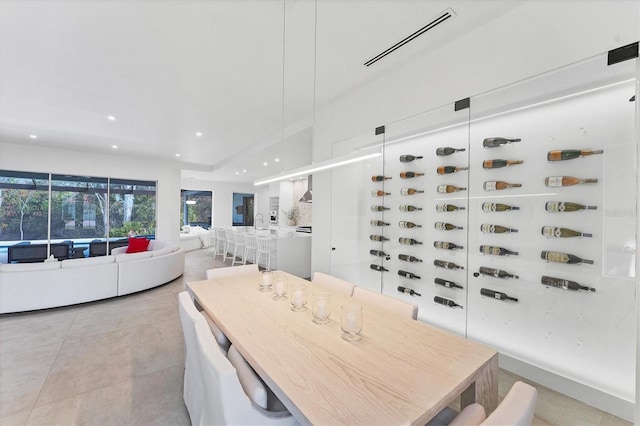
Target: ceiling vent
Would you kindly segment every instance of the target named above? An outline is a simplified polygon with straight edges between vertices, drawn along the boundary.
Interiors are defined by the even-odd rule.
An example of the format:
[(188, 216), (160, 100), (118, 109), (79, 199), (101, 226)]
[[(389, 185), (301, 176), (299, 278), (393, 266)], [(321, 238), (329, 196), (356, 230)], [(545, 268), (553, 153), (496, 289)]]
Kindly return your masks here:
[(457, 14), (450, 8), (448, 8), (424, 26), (410, 35), (373, 57), (363, 64), (368, 67), (372, 65), (401, 47), (414, 40), (428, 31), (431, 30), (439, 25), (452, 18)]

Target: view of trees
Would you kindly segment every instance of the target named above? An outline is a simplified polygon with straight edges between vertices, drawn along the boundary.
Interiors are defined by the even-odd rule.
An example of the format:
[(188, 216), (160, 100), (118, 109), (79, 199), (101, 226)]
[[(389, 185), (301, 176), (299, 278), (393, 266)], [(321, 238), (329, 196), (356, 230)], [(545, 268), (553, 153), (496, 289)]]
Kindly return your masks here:
[(181, 190), (181, 209), (180, 213), (184, 225), (190, 224), (203, 226), (212, 224), (212, 191), (203, 191)]

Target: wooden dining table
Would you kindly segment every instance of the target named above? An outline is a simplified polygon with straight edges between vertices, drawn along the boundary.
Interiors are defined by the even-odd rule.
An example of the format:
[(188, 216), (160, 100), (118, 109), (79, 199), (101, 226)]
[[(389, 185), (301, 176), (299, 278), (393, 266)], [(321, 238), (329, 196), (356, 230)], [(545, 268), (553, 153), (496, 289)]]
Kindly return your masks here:
[(347, 296), (332, 294), (330, 304), (331, 319), (326, 325), (312, 322), (311, 304), (316, 286), (312, 283), (281, 271), (288, 284), (303, 283), (307, 286), (308, 310), (301, 312), (292, 311), (289, 297), (281, 301), (273, 300), (273, 292), (259, 292), (260, 274), (249, 274), (187, 283), (197, 301), (219, 326), (233, 344), (301, 424), (334, 425), (342, 424), (364, 425), (425, 424), (459, 396), (462, 407), (474, 402), (482, 404), (489, 413), (497, 406), (498, 357), (495, 350), (452, 333), (359, 301), (363, 308), (362, 340), (354, 342), (343, 340), (340, 321), (341, 305), (355, 300)]

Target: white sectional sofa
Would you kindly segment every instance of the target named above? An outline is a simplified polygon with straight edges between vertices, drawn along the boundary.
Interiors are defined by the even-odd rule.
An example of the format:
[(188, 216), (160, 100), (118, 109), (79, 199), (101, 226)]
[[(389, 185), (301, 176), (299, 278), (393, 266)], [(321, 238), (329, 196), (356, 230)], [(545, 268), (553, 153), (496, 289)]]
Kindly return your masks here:
[(18, 312), (70, 305), (124, 295), (155, 287), (173, 280), (183, 274), (185, 250), (180, 245), (152, 240), (145, 252), (126, 254), (126, 247), (112, 249), (112, 255), (88, 258), (36, 263), (12, 264), (0, 264), (0, 313)]

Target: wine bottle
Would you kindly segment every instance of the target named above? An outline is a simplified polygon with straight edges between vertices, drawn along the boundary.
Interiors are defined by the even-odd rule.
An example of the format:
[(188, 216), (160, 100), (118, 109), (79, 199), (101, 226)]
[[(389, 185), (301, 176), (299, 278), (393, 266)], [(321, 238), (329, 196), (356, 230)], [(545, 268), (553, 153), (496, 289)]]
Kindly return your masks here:
[(455, 289), (463, 289), (464, 287), (459, 285), (454, 282), (447, 280), (446, 280), (439, 278), (435, 278), (434, 281), (435, 284), (443, 286), (448, 288)]
[(576, 203), (572, 202), (546, 202), (545, 206), (545, 210), (549, 212), (571, 212), (583, 210), (596, 210), (598, 206), (589, 206)]
[(371, 220), (370, 223), (373, 226), (387, 226), (391, 224), (384, 222), (380, 220)]
[(509, 188), (514, 188), (521, 187), (522, 185), (518, 183), (510, 183), (502, 181), (485, 181), (483, 185), (484, 190), (488, 191), (503, 190)]
[(381, 190), (372, 190), (371, 193), (372, 197), (380, 197), (384, 196), (391, 195), (391, 193), (385, 192)]
[(480, 229), (484, 233), (505, 233), (518, 232), (518, 230), (516, 229), (511, 228), (499, 225), (489, 224), (482, 224)]
[(481, 288), (481, 292), (480, 290), (481, 295), (485, 296), (499, 300), (505, 301), (509, 300), (517, 302), (518, 300), (517, 298), (509, 296), (505, 293), (485, 288)]
[(552, 251), (541, 251), (541, 258), (549, 262), (576, 264), (580, 263), (593, 264), (594, 262), (593, 260), (583, 259), (577, 256), (570, 254)]
[(423, 157), (424, 156), (406, 155), (401, 155), (399, 158), (400, 162), (407, 163), (407, 162), (411, 162), (418, 159), (422, 159)]
[(406, 212), (421, 211), (422, 209), (422, 208), (411, 205), (406, 205), (400, 205), (399, 208), (400, 211)]
[(463, 269), (465, 268), (456, 264), (452, 262), (440, 260), (434, 260), (434, 266), (452, 270)]
[(439, 156), (448, 156), (454, 153), (459, 152), (463, 152), (467, 149), (463, 148), (458, 149), (450, 147), (440, 147), (436, 149), (436, 155)]
[(456, 230), (463, 229), (463, 227), (460, 227), (449, 223), (441, 222), (436, 222), (433, 227), (437, 230)]
[(372, 206), (371, 207), (371, 211), (374, 212), (379, 212), (389, 210), (391, 209), (381, 205), (374, 205)]
[(512, 251), (509, 250), (501, 247), (485, 245), (481, 245), (480, 248), (480, 252), (484, 254), (498, 255), (502, 256), (511, 255), (518, 255), (518, 252)]
[(400, 192), (402, 193), (400, 194), (404, 196), (408, 195), (412, 195), (420, 193), (424, 193), (424, 190), (419, 190), (412, 188), (402, 188)]
[(479, 270), (480, 274), (493, 277), (505, 279), (508, 278), (512, 278), (517, 279), (520, 277), (519, 276), (506, 272), (507, 271), (492, 268), (484, 267), (480, 267)]
[(520, 142), (522, 140), (519, 138), (511, 139), (500, 137), (491, 137), (493, 138), (488, 138), (484, 139), (483, 143), (483, 147), (486, 148), (492, 148), (499, 147), (503, 145), (516, 142)]
[(380, 265), (370, 264), (370, 268), (377, 271), (382, 272), (388, 272), (389, 270)]
[(482, 210), (485, 212), (501, 212), (513, 210), (519, 210), (520, 208), (516, 206), (513, 206), (501, 203), (494, 203), (486, 202), (482, 204)]
[(520, 164), (523, 164), (523, 160), (511, 160), (497, 159), (493, 159), (491, 160), (484, 160), (482, 164), (484, 169), (502, 168), (503, 167)]
[(464, 187), (458, 187), (451, 185), (438, 185), (437, 188), (437, 192), (442, 194), (446, 193), (450, 193), (462, 191), (466, 190), (466, 188)]
[(389, 239), (381, 235), (370, 235), (370, 239), (374, 241), (378, 241), (382, 242), (389, 241)]
[(586, 286), (583, 286), (576, 282), (568, 280), (546, 276), (541, 276), (541, 284), (572, 291), (584, 290), (593, 292), (597, 289)]
[(421, 294), (411, 289), (407, 288), (403, 286), (398, 286), (397, 289), (399, 292), (413, 296), (421, 296)]
[(592, 234), (579, 232), (571, 229), (559, 227), (543, 226), (541, 232), (543, 236), (550, 237), (562, 238), (583, 237), (592, 237)]
[(551, 176), (545, 178), (545, 185), (548, 187), (559, 187), (570, 186), (578, 184), (593, 183), (597, 183), (599, 179), (591, 178), (581, 179), (570, 176)]
[(424, 176), (424, 173), (409, 171), (404, 171), (400, 173), (400, 178), (403, 179), (408, 179), (421, 176)]
[(433, 299), (435, 303), (453, 308), (463, 308), (462, 306), (456, 303), (452, 300), (448, 299), (438, 296), (434, 296), (434, 299)]
[(406, 271), (402, 270), (398, 270), (398, 275), (406, 278), (415, 279), (421, 279), (421, 277), (411, 272)]
[(389, 255), (383, 251), (380, 250), (370, 249), (370, 254), (375, 256), (382, 257), (388, 257)]
[(440, 175), (449, 174), (464, 170), (468, 170), (468, 167), (445, 166), (440, 166), (438, 167), (437, 168), (437, 174)]
[(413, 223), (414, 222), (403, 221), (399, 221), (397, 225), (401, 228), (420, 228), (423, 226)]
[(598, 154), (603, 154), (603, 150), (590, 150), (568, 149), (563, 150), (553, 150), (548, 152), (547, 156), (547, 160), (551, 162), (554, 161), (562, 161), (579, 158), (580, 157)]
[(398, 257), (398, 259), (409, 262), (415, 263), (419, 263), (424, 262), (420, 259), (415, 257), (415, 256), (403, 254), (399, 254)]
[(466, 207), (449, 204), (443, 203), (445, 204), (440, 204), (436, 205), (436, 211), (439, 212), (451, 212), (459, 210), (465, 210), (465, 208)]
[(392, 179), (392, 177), (389, 177), (381, 175), (375, 175), (371, 177), (371, 180), (374, 182), (380, 182), (386, 180)]
[(400, 244), (409, 245), (422, 245), (423, 243), (416, 240), (412, 238), (401, 237), (399, 238), (399, 242)]
[(446, 249), (450, 250), (457, 249), (463, 249), (463, 246), (457, 245), (453, 243), (450, 242), (434, 241), (434, 247), (440, 249)]

